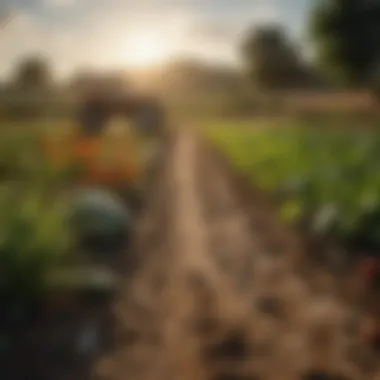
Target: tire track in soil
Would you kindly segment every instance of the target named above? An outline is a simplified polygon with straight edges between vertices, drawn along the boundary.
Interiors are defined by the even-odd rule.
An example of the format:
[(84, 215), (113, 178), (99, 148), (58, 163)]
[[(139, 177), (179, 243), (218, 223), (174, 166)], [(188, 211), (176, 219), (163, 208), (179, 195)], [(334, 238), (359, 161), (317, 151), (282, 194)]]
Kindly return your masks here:
[(155, 187), (152, 199), (137, 228), (135, 250), (140, 262), (131, 278), (125, 280), (125, 286), (116, 309), (117, 319), (115, 334), (118, 341), (113, 354), (100, 360), (95, 369), (96, 379), (173, 380), (201, 379), (220, 380), (284, 379), (329, 379), (318, 375), (317, 371), (328, 372), (332, 378), (370, 379), (373, 372), (373, 363), (356, 362), (362, 349), (345, 330), (351, 312), (334, 296), (326, 292), (314, 292), (307, 282), (299, 276), (291, 252), (281, 252), (281, 228), (275, 226), (263, 204), (257, 203), (253, 209), (246, 204), (229, 172), (195, 136), (186, 131), (177, 133), (167, 147), (159, 181)]
[(172, 168), (173, 172), (173, 182), (176, 187), (172, 206), (174, 211), (172, 228), (173, 238), (173, 248), (177, 256), (177, 264), (173, 280), (172, 292), (173, 308), (168, 336), (168, 352), (171, 362), (171, 369), (173, 378), (190, 379), (201, 379), (207, 377), (208, 369), (203, 366), (199, 358), (201, 339), (192, 330), (204, 321), (197, 320), (197, 316), (206, 309), (213, 309), (216, 314), (229, 314), (232, 318), (246, 307), (240, 298), (236, 298), (229, 285), (220, 275), (220, 271), (213, 259), (208, 253), (207, 237), (208, 233), (208, 227), (203, 215), (202, 204), (199, 198), (196, 159), (199, 153), (197, 141), (189, 133), (184, 133), (179, 136), (175, 158)]

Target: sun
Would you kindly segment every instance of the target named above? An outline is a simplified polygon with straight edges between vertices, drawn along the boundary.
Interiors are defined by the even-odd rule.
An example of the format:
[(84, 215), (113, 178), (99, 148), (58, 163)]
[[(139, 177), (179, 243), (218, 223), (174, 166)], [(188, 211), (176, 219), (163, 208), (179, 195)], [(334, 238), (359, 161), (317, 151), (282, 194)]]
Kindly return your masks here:
[(153, 32), (141, 32), (139, 33), (135, 33), (129, 41), (126, 51), (126, 55), (125, 59), (128, 64), (135, 67), (147, 67), (156, 65), (167, 59), (170, 52), (167, 40), (162, 36)]

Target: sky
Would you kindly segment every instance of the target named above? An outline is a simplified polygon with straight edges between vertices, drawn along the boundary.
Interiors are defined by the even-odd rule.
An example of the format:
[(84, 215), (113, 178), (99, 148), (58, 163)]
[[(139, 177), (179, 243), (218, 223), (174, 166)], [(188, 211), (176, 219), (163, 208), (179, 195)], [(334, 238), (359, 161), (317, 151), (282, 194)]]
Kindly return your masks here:
[(267, 22), (279, 22), (287, 28), (291, 36), (300, 41), (304, 41), (304, 26), (312, 0), (1, 0), (0, 9), (9, 10), (13, 13), (9, 21), (0, 26), (0, 78), (10, 75), (19, 59), (30, 53), (43, 54), (51, 60), (59, 75), (68, 75), (76, 68), (121, 68), (151, 66), (181, 56), (193, 57), (209, 61), (217, 61), (229, 64), (238, 64), (238, 44), (248, 27)]

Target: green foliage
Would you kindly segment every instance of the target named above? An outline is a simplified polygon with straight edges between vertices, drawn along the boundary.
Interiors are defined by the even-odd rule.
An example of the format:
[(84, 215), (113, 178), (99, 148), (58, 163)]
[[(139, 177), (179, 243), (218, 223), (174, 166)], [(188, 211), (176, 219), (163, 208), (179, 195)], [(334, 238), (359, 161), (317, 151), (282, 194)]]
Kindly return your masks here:
[(73, 243), (66, 218), (67, 208), (66, 201), (60, 198), (59, 190), (64, 186), (68, 186), (78, 174), (55, 170), (44, 155), (41, 149), (40, 140), (41, 136), (36, 125), (24, 125), (21, 129), (17, 126), (10, 127), (3, 125), (2, 136), (0, 144), (0, 301), (3, 311), (2, 315), (5, 323), (22, 323), (28, 316), (30, 311), (34, 308), (46, 289), (46, 277), (67, 259)]
[(307, 220), (309, 229), (321, 234), (330, 234), (341, 239), (350, 244), (360, 245), (362, 249), (380, 249), (380, 136), (378, 132), (346, 130), (320, 129), (307, 126), (291, 127), (283, 127), (276, 130), (255, 128), (221, 127), (216, 126), (208, 129), (209, 138), (215, 143), (232, 159), (236, 166), (264, 189), (271, 192), (283, 203), (279, 214), (286, 220), (294, 222)]
[(0, 271), (1, 275), (0, 292), (1, 298), (12, 295), (12, 302), (16, 300), (27, 300), (39, 296), (44, 289), (45, 276), (64, 259), (70, 246), (69, 234), (65, 221), (65, 207), (61, 204), (54, 202), (47, 202), (41, 193), (29, 193), (20, 199), (11, 187), (2, 189), (0, 201), (2, 212), (0, 218)]
[[(83, 255), (70, 256), (72, 251), (77, 248), (78, 236), (86, 232), (103, 233), (125, 231), (130, 221), (128, 210), (123, 210), (121, 205), (101, 194), (98, 198), (72, 198), (72, 190), (83, 177), (82, 168), (74, 162), (69, 167), (64, 163), (63, 169), (58, 169), (60, 154), (50, 156), (46, 150), (54, 140), (58, 142), (57, 148), (69, 149), (72, 133), (69, 126), (51, 125), (48, 131), (41, 125), (31, 123), (20, 125), (16, 124), (2, 125), (0, 144), (0, 302), (3, 311), (2, 316), (9, 322), (16, 321), (23, 323), (29, 311), (36, 307), (36, 302), (41, 302), (45, 291), (60, 288), (81, 291), (83, 283), (88, 283), (89, 287), (93, 286), (92, 277), (79, 280), (80, 274), (73, 275)], [(116, 147), (114, 140), (110, 138), (108, 142), (111, 148)], [(74, 208), (77, 212), (74, 218), (80, 227), (73, 223)], [(0, 327), (0, 346), (3, 331)], [(99, 287), (103, 286), (100, 280)], [(72, 230), (77, 227), (77, 231)]]
[(327, 71), (340, 80), (355, 83), (364, 83), (368, 84), (372, 82), (379, 63), (380, 47), (378, 40), (380, 33), (380, 1), (349, 0), (317, 1), (310, 20), (310, 34), (315, 42), (320, 63)]

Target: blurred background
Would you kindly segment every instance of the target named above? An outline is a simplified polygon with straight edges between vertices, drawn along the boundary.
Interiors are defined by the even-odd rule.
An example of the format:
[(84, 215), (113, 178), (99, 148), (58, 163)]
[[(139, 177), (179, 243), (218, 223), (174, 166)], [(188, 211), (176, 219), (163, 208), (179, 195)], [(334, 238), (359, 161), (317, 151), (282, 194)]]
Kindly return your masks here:
[(263, 1), (240, 1), (232, 3), (219, 0), (199, 1), (147, 0), (137, 4), (127, 1), (36, 1), (21, 1), (2, 6), (0, 47), (1, 51), (1, 117), (6, 121), (26, 114), (18, 109), (30, 97), (41, 104), (40, 116), (62, 118), (69, 116), (78, 91), (90, 81), (92, 76), (101, 72), (108, 76), (109, 81), (122, 81), (126, 87), (136, 86), (147, 91), (157, 93), (176, 114), (190, 117), (211, 115), (238, 116), (310, 115), (322, 113), (368, 115), (376, 112), (373, 96), (378, 80), (378, 50), (376, 38), (379, 17), (376, 3), (369, 5), (333, 1), (328, 5), (309, 0)]
[[(87, 271), (95, 263), (84, 247), (78, 245), (78, 237), (89, 234), (111, 238), (126, 239), (120, 232), (133, 230), (134, 217), (131, 203), (140, 197), (150, 162), (155, 161), (161, 142), (156, 136), (116, 133), (97, 139), (76, 138), (74, 133), (78, 124), (78, 107), (95, 85), (104, 93), (147, 94), (162, 103), (171, 126), (178, 128), (190, 125), (225, 157), (235, 170), (272, 197), (280, 223), (288, 224), (305, 236), (323, 240), (322, 247), (333, 246), (338, 256), (323, 248), (326, 262), (345, 263), (354, 258), (369, 256), (377, 258), (380, 251), (380, 107), (380, 1), (358, 0), (6, 0), (1, 0), (0, 10), (0, 357), (5, 358), (16, 350), (29, 322), (35, 320), (37, 309), (60, 311), (71, 307), (79, 288), (115, 291), (114, 278)], [(104, 194), (75, 194), (75, 190), (95, 183), (122, 196), (117, 199)], [(102, 257), (112, 261), (112, 275), (118, 266), (106, 242)], [(81, 217), (72, 225), (66, 221), (78, 213)], [(380, 269), (372, 262), (369, 278)], [(48, 336), (57, 328), (53, 323), (50, 331), (40, 335)], [(0, 375), (0, 379), (19, 379), (8, 375)], [(374, 301), (372, 313), (380, 309)]]

